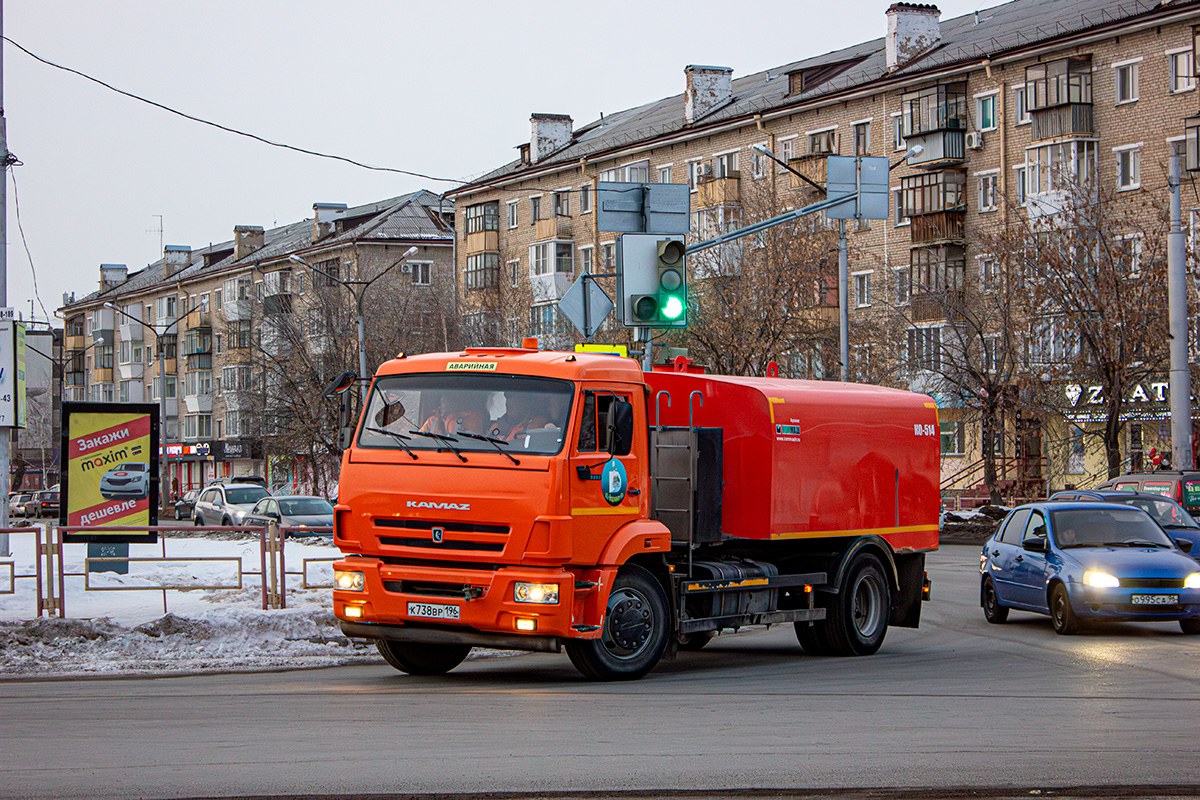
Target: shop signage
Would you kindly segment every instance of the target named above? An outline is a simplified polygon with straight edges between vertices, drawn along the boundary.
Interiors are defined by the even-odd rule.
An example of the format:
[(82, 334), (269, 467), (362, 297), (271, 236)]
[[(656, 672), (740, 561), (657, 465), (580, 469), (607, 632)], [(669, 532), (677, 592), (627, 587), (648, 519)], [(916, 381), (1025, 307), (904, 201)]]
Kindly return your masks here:
[[(1121, 421), (1144, 421), (1165, 420), (1170, 418), (1169, 397), (1169, 382), (1152, 380), (1134, 384), (1127, 389), (1120, 417)], [(1062, 390), (1072, 410), (1064, 414), (1071, 422), (1097, 422), (1106, 419), (1104, 387), (1099, 385), (1068, 384)], [(1193, 395), (1192, 400), (1194, 418), (1196, 417), (1195, 400)]]

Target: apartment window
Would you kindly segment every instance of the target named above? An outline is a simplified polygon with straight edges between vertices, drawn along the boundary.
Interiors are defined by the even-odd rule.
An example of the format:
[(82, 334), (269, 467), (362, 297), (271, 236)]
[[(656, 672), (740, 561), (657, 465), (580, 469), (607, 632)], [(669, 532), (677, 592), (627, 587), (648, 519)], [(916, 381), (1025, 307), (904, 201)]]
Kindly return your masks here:
[(909, 225), (911, 221), (910, 217), (905, 215), (905, 208), (902, 199), (902, 190), (894, 187), (893, 191), (893, 202), (894, 224), (897, 226)]
[(998, 193), (997, 186), (998, 172), (993, 172), (978, 176), (978, 210), (982, 212), (995, 211), (998, 207)]
[(96, 348), (96, 360), (95, 364), (97, 369), (113, 369), (113, 346), (100, 346)]
[(700, 160), (687, 162), (687, 181), (691, 192), (697, 192), (698, 186), (702, 169), (702, 164)]
[(409, 262), (410, 266), (411, 276), (413, 285), (418, 285), (427, 286), (431, 284), (431, 280), (432, 262)]
[(615, 243), (610, 242), (602, 244), (603, 262), (603, 268), (611, 270), (616, 268), (615, 247)]
[(1096, 176), (1096, 142), (1076, 140), (1031, 148), (1026, 151), (1026, 190), (1028, 194), (1040, 194), (1089, 184)]
[(264, 287), (264, 282), (260, 280), (254, 282), (255, 295), (256, 299), (260, 301), (264, 298), (265, 294)]
[(549, 273), (549, 259), (550, 243), (541, 243), (530, 246), (530, 251), (531, 275), (544, 275)]
[(582, 273), (591, 273), (593, 268), (593, 250), (592, 246), (579, 247), (580, 268)]
[(253, 391), (253, 369), (247, 365), (223, 367), (221, 385), (225, 391)]
[[(249, 348), (251, 344), (251, 320), (239, 320), (228, 323), (226, 329), (226, 333), (229, 340), (228, 344), (231, 349), (242, 349)], [(168, 358), (172, 357), (168, 354)]]
[(836, 131), (832, 129), (828, 130), (815, 132), (808, 134), (809, 153), (816, 155), (824, 155), (835, 154), (837, 151), (837, 144)]
[[(795, 157), (795, 144), (798, 137), (792, 137), (778, 142), (778, 157), (785, 165)], [(778, 173), (786, 173), (787, 170), (782, 164), (778, 166)]]
[(911, 279), (912, 271), (910, 266), (904, 266), (894, 270), (894, 292), (895, 302), (897, 306), (906, 305), (910, 302), (911, 294)]
[(1133, 103), (1139, 99), (1138, 79), (1140, 58), (1136, 61), (1123, 63), (1114, 65), (1115, 73), (1115, 104)]
[(573, 256), (573, 245), (570, 243), (563, 243), (559, 242), (554, 244), (555, 252), (555, 272), (562, 274), (572, 275), (574, 271)]
[(941, 443), (941, 456), (962, 456), (965, 452), (965, 426), (962, 421), (952, 420), (939, 420)]
[(555, 216), (569, 217), (571, 215), (570, 206), (570, 190), (563, 190), (554, 193), (554, 210)]
[(1141, 144), (1113, 150), (1117, 157), (1117, 187), (1119, 191), (1131, 190), (1140, 187), (1140, 154)]
[(658, 178), (658, 182), (664, 184), (671, 183), (672, 177), (672, 166), (663, 166), (658, 168), (657, 172)]
[(753, 179), (760, 179), (767, 175), (769, 160), (764, 153), (752, 149), (751, 154), (751, 174)]
[(591, 183), (580, 186), (580, 214), (586, 214), (591, 212), (592, 208), (592, 199), (591, 194), (592, 190)]
[(227, 436), (231, 438), (244, 438), (250, 436), (250, 419), (248, 415), (243, 412), (235, 411), (227, 411), (225, 415), (225, 431)]
[(984, 131), (995, 130), (997, 126), (996, 109), (996, 103), (997, 95), (995, 93), (976, 98), (977, 125), (980, 131)]
[(506, 262), (508, 267), (509, 279), (509, 285), (513, 287), (517, 287), (519, 283), (520, 259), (515, 259)]
[[(223, 351), (223, 338), (221, 333), (214, 333), (213, 338), (214, 350), (216, 355), (221, 355)], [(149, 361), (149, 348), (147, 348), (147, 361)]]
[(1029, 342), (1029, 356), (1031, 363), (1040, 365), (1061, 364), (1078, 356), (1080, 351), (1078, 336), (1074, 334), (1069, 320), (1062, 316), (1049, 316), (1033, 322)]
[(1014, 87), (1014, 107), (1015, 125), (1022, 125), (1029, 124), (1032, 120), (1028, 106), (1025, 86)]
[(723, 178), (738, 177), (738, 172), (739, 160), (737, 151), (716, 156), (714, 160), (714, 176), (717, 178)]
[(1015, 199), (1018, 205), (1025, 205), (1027, 198), (1027, 176), (1025, 166), (1018, 166), (1013, 169), (1014, 179), (1014, 187)]
[(870, 122), (860, 122), (853, 125), (854, 145), (854, 155), (859, 156), (868, 155), (870, 150)]
[(1136, 233), (1122, 236), (1116, 238), (1117, 261), (1124, 267), (1129, 278), (1134, 279), (1140, 278), (1143, 249), (1142, 235)]
[(184, 439), (207, 439), (212, 437), (212, 418), (211, 414), (202, 414), (198, 415), (185, 415)]
[(942, 332), (940, 327), (911, 328), (907, 332), (908, 355), (911, 367), (915, 370), (936, 371), (941, 368), (942, 356)]
[[(251, 280), (247, 275), (227, 280), (224, 285), (224, 297), (230, 301), (244, 300), (249, 299), (251, 291)], [(324, 271), (329, 272), (322, 264), (317, 265)], [(336, 275), (336, 271), (332, 274)]]
[(465, 282), (467, 291), (495, 288), (499, 285), (499, 253), (483, 253), (468, 256), (466, 261)]
[[(127, 380), (119, 381), (118, 390), (118, 402), (125, 403), (133, 402), (131, 387), (132, 381)], [(140, 397), (136, 399), (140, 400)]]
[(997, 262), (994, 256), (988, 255), (977, 257), (978, 269), (980, 284), (980, 290), (984, 292), (989, 292), (993, 291), (998, 287), (999, 281)]
[(1195, 88), (1196, 84), (1193, 67), (1193, 54), (1191, 48), (1180, 51), (1168, 52), (1169, 92), (1178, 93), (1189, 91)]
[(856, 307), (861, 308), (871, 305), (870, 284), (871, 273), (858, 273), (853, 276), (856, 302)]
[(1002, 340), (999, 334), (990, 334), (983, 337), (981, 344), (984, 371), (992, 373), (999, 369), (1003, 364), (1003, 360), (1004, 352), (1001, 345)]
[(465, 210), (468, 234), (486, 231), (496, 231), (500, 228), (498, 216), (499, 212), (498, 203), (484, 203), (470, 206)]
[(541, 196), (530, 197), (530, 209), (531, 225), (535, 225), (538, 220), (542, 218), (541, 213)]
[(904, 138), (904, 125), (902, 113), (896, 113), (892, 115), (893, 147), (894, 151), (901, 151), (906, 150), (906, 146)]
[(555, 331), (555, 325), (556, 303), (531, 306), (529, 320), (530, 334), (534, 336), (552, 336)]
[(507, 212), (507, 220), (508, 228), (511, 229), (518, 227), (518, 213), (519, 201), (511, 201), (506, 204)]
[(624, 178), (627, 182), (643, 183), (649, 181), (649, 171), (650, 167), (648, 161), (642, 161), (633, 164), (627, 165), (623, 168), (625, 173)]
[(210, 395), (212, 392), (212, 374), (211, 370), (197, 370), (185, 373), (185, 396), (193, 396)]

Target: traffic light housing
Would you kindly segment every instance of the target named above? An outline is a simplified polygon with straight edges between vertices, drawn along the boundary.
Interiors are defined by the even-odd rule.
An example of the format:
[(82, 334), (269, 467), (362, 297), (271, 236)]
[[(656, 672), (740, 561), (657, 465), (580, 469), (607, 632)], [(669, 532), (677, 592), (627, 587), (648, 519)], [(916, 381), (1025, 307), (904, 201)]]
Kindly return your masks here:
[(623, 234), (618, 243), (618, 292), (621, 298), (621, 323), (627, 327), (687, 327), (687, 281), (685, 243), (683, 237), (654, 234)]

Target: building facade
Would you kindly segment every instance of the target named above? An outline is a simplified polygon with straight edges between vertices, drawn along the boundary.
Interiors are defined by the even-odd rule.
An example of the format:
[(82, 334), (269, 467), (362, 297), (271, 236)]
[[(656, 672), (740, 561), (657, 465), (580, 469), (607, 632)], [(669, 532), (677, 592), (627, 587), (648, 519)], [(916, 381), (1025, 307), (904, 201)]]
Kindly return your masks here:
[[(737, 79), (727, 67), (688, 66), (682, 93), (576, 126), (566, 114), (532, 114), (530, 142), (519, 145), (519, 158), (450, 193), (457, 203), (456, 289), (469, 340), (513, 345), (533, 334), (558, 347), (580, 339), (556, 314), (555, 304), (580, 273), (612, 273), (617, 236), (598, 226), (596, 184), (602, 181), (688, 183), (692, 197), (692, 242), (820, 199), (829, 155), (883, 155), (893, 161), (891, 219), (849, 224), (852, 378), (930, 391), (940, 403), (944, 492), (967, 492), (982, 480), (985, 461), (994, 460), (1005, 488), (1022, 494), (1090, 484), (1109, 472), (1108, 454), (1101, 445), (1105, 397), (1095, 391), (1089, 350), (1063, 322), (1062, 302), (1030, 301), (1045, 288), (1020, 282), (1011, 244), (1013, 231), (1024, 231), (1027, 252), (1085, 208), (1105, 209), (1102, 249), (1127, 265), (1126, 287), (1141, 274), (1140, 260), (1166, 259), (1152, 243), (1166, 198), (1168, 160), (1183, 150), (1184, 120), (1198, 111), (1195, 45), (1200, 5), (1192, 0), (1149, 4), (1126, 0), (1017, 0), (946, 21), (935, 6), (895, 2), (878, 18), (882, 38)], [(1163, 368), (1122, 385), (1121, 468), (1150, 467), (1150, 450), (1169, 451)], [(760, 238), (689, 262), (690, 286), (702, 304), (730, 277), (744, 277), (766, 246)], [(792, 378), (836, 378), (836, 347), (811, 337), (782, 339), (763, 352)], [(810, 293), (796, 304), (812, 317), (826, 320), (837, 303), (836, 278), (824, 257), (815, 257)], [(999, 310), (980, 324), (970, 359), (962, 341), (968, 318), (989, 303)], [(1020, 287), (1020, 312), (1009, 319), (997, 299), (1000, 285)], [(819, 216), (789, 234), (796, 240), (833, 225)], [(610, 324), (595, 338), (629, 344), (628, 333)], [(977, 390), (957, 378), (978, 367)], [(1015, 368), (998, 379), (1003, 349)], [(991, 404), (972, 402), (972, 391), (992, 397)], [(1021, 328), (1015, 344), (1004, 344), (1011, 328)], [(710, 303), (698, 317), (721, 315)], [(670, 343), (699, 345), (696, 335)]]

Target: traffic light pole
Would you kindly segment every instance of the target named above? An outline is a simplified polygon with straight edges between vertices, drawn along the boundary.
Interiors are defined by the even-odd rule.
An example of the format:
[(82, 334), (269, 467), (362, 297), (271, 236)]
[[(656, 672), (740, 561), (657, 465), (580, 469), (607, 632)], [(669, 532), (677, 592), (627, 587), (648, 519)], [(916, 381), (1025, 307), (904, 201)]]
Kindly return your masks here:
[(702, 241), (687, 247), (684, 253), (687, 255), (734, 241), (749, 235), (831, 208), (854, 198), (854, 193), (836, 196), (785, 214)]

